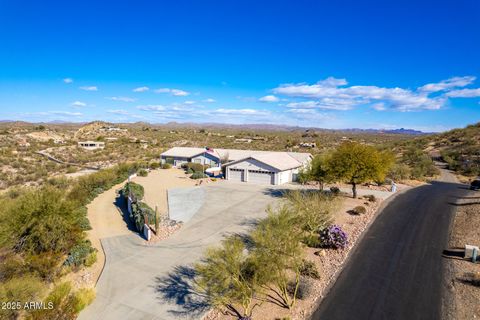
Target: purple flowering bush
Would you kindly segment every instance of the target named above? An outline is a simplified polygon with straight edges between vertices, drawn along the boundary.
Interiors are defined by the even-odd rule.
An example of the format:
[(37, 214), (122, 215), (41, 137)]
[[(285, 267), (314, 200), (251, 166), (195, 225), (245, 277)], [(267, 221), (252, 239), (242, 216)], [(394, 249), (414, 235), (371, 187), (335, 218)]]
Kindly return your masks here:
[(333, 249), (345, 248), (348, 242), (347, 239), (347, 234), (342, 230), (340, 226), (336, 225), (331, 225), (323, 229), (320, 233), (320, 241), (322, 246), (328, 248), (335, 248)]

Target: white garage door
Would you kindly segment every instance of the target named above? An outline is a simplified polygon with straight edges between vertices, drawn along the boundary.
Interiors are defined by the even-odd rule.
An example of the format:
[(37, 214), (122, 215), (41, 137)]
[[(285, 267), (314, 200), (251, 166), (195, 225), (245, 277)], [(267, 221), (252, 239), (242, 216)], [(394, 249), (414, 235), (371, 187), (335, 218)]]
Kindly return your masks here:
[(228, 180), (230, 180), (240, 182), (244, 181), (244, 170), (242, 169), (235, 169), (231, 168), (229, 169), (229, 173)]
[(274, 179), (273, 181), (274, 174), (273, 172), (269, 172), (253, 170), (249, 170), (248, 181), (248, 182), (252, 183), (265, 184), (274, 184)]

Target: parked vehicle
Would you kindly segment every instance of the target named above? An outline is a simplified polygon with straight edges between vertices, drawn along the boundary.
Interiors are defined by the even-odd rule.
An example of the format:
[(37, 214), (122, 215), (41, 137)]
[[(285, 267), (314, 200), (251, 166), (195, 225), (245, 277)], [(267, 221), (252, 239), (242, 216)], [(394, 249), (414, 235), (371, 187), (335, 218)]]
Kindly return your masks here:
[(480, 190), (480, 180), (476, 180), (472, 181), (470, 186), (470, 190)]

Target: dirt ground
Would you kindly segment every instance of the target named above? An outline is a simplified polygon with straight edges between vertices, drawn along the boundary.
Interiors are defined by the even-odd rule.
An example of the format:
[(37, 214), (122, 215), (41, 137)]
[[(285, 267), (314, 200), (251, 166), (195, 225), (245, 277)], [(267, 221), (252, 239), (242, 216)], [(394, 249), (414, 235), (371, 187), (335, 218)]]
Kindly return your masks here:
[(184, 172), (182, 169), (177, 169), (173, 168), (171, 169), (164, 169), (154, 170), (149, 173), (147, 177), (142, 177), (138, 176), (132, 179), (132, 181), (141, 185), (144, 187), (145, 191), (143, 202), (147, 203), (151, 208), (155, 208), (156, 205), (161, 215), (167, 212), (167, 190), (173, 188), (190, 187), (195, 186), (198, 181), (190, 179)]
[[(462, 319), (473, 319), (480, 318), (480, 261), (476, 264), (462, 259), (447, 259), (447, 266), (446, 280), (447, 286), (447, 296), (444, 305), (444, 311), (445, 319), (451, 320)], [(480, 246), (480, 192), (472, 192), (470, 196), (461, 199), (457, 202), (458, 206), (452, 229), (450, 236), (449, 248), (463, 248), (467, 244)], [(468, 274), (476, 274), (478, 278), (476, 287), (469, 280)]]
[[(320, 279), (316, 280), (310, 279), (305, 279), (308, 283), (304, 298), (298, 300), (294, 308), (290, 311), (270, 303), (263, 303), (260, 307), (256, 308), (253, 314), (254, 319), (274, 320), (279, 319), (290, 319), (294, 320), (307, 319), (314, 310), (318, 302), (327, 292), (330, 286), (340, 271), (347, 258), (349, 253), (373, 220), (384, 201), (381, 198), (374, 202), (370, 202), (362, 197), (354, 199), (349, 196), (344, 196), (341, 207), (334, 216), (333, 223), (341, 226), (348, 236), (348, 244), (346, 248), (342, 250), (307, 248), (305, 250), (306, 259), (314, 262), (320, 274)], [(234, 318), (223, 315), (217, 311), (212, 311), (205, 316), (203, 320), (230, 320)], [(367, 213), (362, 215), (352, 215), (350, 211), (357, 206), (363, 206), (367, 209)], [(399, 191), (410, 188), (405, 185), (399, 185)]]

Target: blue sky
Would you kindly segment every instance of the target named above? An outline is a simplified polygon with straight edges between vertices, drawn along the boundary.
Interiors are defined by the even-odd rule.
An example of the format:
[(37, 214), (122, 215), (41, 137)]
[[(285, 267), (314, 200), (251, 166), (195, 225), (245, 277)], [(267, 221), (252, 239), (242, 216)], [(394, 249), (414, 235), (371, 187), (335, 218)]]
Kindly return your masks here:
[(480, 4), (477, 0), (437, 1), (234, 1), (18, 1), (0, 0), (0, 119), (36, 121), (80, 121), (103, 120), (118, 122), (146, 121), (154, 123), (179, 122), (270, 123), (331, 128), (412, 128), (428, 131), (440, 131), (480, 121)]

